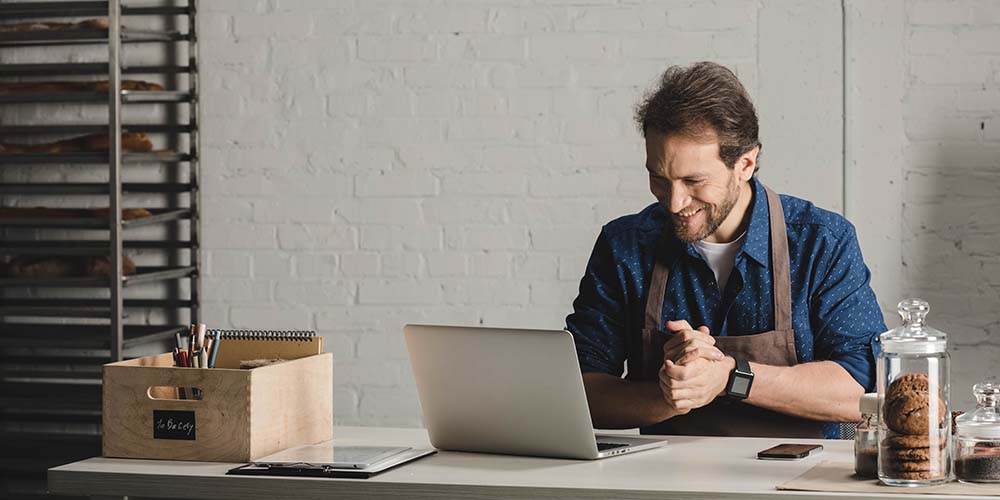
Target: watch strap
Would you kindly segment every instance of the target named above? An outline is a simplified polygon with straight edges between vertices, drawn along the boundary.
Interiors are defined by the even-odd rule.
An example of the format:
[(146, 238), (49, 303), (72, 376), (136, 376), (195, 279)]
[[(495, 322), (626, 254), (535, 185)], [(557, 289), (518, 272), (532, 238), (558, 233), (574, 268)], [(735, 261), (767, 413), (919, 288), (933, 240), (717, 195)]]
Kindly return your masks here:
[(736, 364), (735, 369), (740, 372), (753, 375), (752, 374), (751, 366), (749, 361), (745, 359), (735, 359)]

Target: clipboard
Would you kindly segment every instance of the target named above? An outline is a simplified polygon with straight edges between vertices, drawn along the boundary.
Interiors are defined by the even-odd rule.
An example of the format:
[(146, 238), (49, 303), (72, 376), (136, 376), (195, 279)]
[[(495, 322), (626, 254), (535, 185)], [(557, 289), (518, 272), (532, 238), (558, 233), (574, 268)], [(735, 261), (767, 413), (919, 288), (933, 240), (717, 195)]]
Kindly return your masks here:
[(366, 463), (366, 467), (358, 468), (346, 467), (335, 462), (324, 463), (320, 462), (260, 460), (228, 470), (226, 475), (276, 476), (367, 479), (380, 473), (420, 458), (434, 454), (437, 450), (431, 449), (397, 448), (402, 450), (376, 462)]

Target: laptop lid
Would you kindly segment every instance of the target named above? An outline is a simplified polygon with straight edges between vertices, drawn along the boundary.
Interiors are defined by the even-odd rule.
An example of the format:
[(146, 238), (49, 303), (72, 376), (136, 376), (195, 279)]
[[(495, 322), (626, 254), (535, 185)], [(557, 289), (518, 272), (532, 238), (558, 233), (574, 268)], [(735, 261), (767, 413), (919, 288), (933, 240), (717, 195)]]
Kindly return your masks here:
[(572, 337), (568, 331), (422, 325), (405, 325), (404, 332), (424, 417), (432, 445), (438, 449), (569, 458), (597, 458), (597, 447), (581, 374)]

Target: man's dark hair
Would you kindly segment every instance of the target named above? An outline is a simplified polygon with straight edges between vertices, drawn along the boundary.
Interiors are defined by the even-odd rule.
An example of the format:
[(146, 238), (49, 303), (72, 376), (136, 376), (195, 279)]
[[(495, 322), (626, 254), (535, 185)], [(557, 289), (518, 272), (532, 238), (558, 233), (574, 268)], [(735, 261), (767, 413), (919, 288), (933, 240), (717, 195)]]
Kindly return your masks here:
[(717, 134), (720, 147), (720, 159), (730, 168), (734, 168), (736, 162), (743, 154), (761, 145), (758, 136), (758, 119), (752, 102), (747, 92), (734, 73), (724, 66), (711, 62), (699, 62), (687, 67), (672, 66), (665, 71), (656, 90), (646, 95), (644, 100), (636, 109), (635, 118), (645, 138), (651, 130), (664, 135), (681, 134), (691, 137), (699, 137), (711, 129)]

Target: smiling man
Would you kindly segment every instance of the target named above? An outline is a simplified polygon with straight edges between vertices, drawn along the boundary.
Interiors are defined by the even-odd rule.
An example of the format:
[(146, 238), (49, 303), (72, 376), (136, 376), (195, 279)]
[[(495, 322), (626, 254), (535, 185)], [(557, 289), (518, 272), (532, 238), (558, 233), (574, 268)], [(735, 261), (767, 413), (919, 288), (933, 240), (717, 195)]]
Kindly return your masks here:
[(797, 198), (773, 193), (755, 177), (760, 149), (756, 111), (747, 93), (731, 70), (705, 61), (688, 67), (671, 67), (663, 74), (658, 86), (637, 109), (636, 118), (645, 139), (650, 189), (659, 202), (602, 227), (566, 326), (574, 335), (594, 424), (601, 428), (642, 428), (643, 433), (670, 434), (839, 438), (837, 422), (859, 421), (858, 398), (875, 384), (875, 339), (885, 328), (853, 226), (840, 216)]

